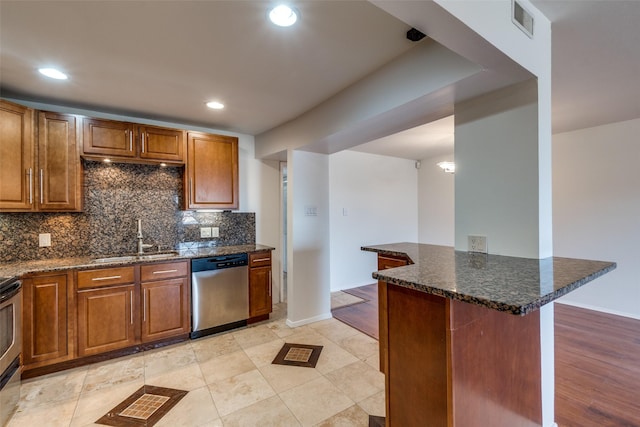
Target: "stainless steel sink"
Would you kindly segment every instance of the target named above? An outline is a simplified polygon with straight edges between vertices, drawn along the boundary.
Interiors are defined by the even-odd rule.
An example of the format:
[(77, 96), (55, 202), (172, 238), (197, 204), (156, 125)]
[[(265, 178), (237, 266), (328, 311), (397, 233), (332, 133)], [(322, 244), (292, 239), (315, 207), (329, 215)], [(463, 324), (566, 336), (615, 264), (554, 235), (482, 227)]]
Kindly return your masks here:
[(93, 260), (92, 262), (97, 263), (125, 262), (140, 260), (149, 260), (171, 258), (179, 255), (179, 253), (175, 251), (170, 252), (156, 253), (152, 253), (140, 255), (117, 256), (98, 258)]
[(179, 255), (179, 253), (174, 251), (170, 252), (162, 253), (155, 253), (149, 254), (139, 255), (135, 258), (143, 260), (149, 260), (158, 259), (169, 258), (174, 257)]
[(138, 257), (134, 256), (114, 256), (112, 257), (107, 257), (95, 259), (91, 262), (98, 263), (120, 262), (128, 261), (132, 261), (136, 259)]

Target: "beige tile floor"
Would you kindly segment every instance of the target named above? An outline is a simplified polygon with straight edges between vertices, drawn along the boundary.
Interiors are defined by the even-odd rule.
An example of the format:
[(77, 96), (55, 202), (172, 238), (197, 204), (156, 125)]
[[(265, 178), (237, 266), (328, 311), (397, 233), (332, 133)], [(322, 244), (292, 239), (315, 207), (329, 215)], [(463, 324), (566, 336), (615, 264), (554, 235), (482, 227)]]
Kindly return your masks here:
[[(190, 392), (155, 426), (162, 427), (193, 426), (219, 427), (238, 426), (282, 427), (293, 426), (368, 426), (368, 414), (384, 416), (384, 376), (378, 372), (378, 342), (333, 318), (293, 329), (285, 325), (286, 305), (277, 305), (271, 320), (251, 327), (219, 335), (208, 337), (109, 361), (23, 381), (19, 408), (7, 427), (38, 426), (88, 426), (145, 384), (186, 390)], [(272, 365), (272, 361), (285, 342), (324, 346), (316, 368)]]

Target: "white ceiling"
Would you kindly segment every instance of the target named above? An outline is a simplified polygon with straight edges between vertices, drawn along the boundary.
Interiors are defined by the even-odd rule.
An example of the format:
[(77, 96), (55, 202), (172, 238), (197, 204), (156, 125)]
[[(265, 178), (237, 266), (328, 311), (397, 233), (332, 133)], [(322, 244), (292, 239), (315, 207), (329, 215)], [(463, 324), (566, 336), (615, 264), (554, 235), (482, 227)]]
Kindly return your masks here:
[(451, 155), (451, 160), (453, 160), (454, 135), (454, 119), (452, 115), (393, 135), (375, 140), (351, 149), (350, 150), (374, 154), (417, 160), (444, 155)]
[[(164, 119), (249, 134), (258, 134), (294, 118), (350, 85), (412, 47), (404, 35), (410, 27), (367, 1), (296, 1), (301, 17), (299, 23), (291, 28), (276, 27), (266, 19), (270, 1), (55, 1), (0, 1), (1, 88), (3, 96), (12, 95), (41, 101), (155, 119)], [(71, 78), (65, 82), (48, 80), (37, 73), (37, 69), (45, 65), (54, 65), (63, 69)], [(215, 112), (204, 107), (205, 102), (213, 99), (221, 100), (228, 108)]]
[[(4, 1), (0, 1), (0, 95), (140, 117), (198, 125), (255, 135), (293, 119), (413, 47), (404, 37), (409, 26), (366, 1), (296, 1), (302, 16), (299, 25), (284, 29), (271, 26), (265, 18), (270, 1), (191, 1), (185, 0), (116, 2), (108, 1)], [(531, 0), (553, 23), (553, 132), (560, 132), (640, 117), (640, 30), (640, 1), (604, 0)], [(453, 144), (451, 119), (410, 130), (358, 150), (415, 159), (441, 154), (447, 135), (451, 135), (449, 145)], [(37, 67), (56, 64), (71, 76), (68, 82), (52, 82), (36, 74)], [(223, 112), (205, 109), (204, 102), (216, 98), (228, 106)]]

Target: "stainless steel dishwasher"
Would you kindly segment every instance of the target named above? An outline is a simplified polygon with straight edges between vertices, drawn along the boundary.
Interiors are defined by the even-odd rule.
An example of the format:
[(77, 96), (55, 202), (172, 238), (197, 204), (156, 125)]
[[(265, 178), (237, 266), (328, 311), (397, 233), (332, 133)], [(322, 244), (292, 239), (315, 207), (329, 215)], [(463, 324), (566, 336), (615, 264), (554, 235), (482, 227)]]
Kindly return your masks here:
[(190, 337), (195, 338), (247, 325), (249, 313), (248, 264), (248, 254), (237, 254), (195, 259), (191, 260), (192, 282), (192, 330)]

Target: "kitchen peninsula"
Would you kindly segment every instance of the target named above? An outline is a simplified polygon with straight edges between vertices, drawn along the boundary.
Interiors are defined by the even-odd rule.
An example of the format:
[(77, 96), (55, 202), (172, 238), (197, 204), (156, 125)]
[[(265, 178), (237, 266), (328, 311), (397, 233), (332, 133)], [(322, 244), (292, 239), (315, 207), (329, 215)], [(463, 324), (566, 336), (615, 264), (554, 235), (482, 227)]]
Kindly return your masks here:
[(541, 346), (539, 308), (617, 267), (615, 263), (554, 257), (542, 259), (530, 259), (456, 251), (451, 247), (409, 243), (363, 246), (362, 250), (378, 253), (379, 271), (372, 274), (379, 282), (379, 295), (381, 366), (386, 375), (386, 426), (538, 426), (542, 424)]

